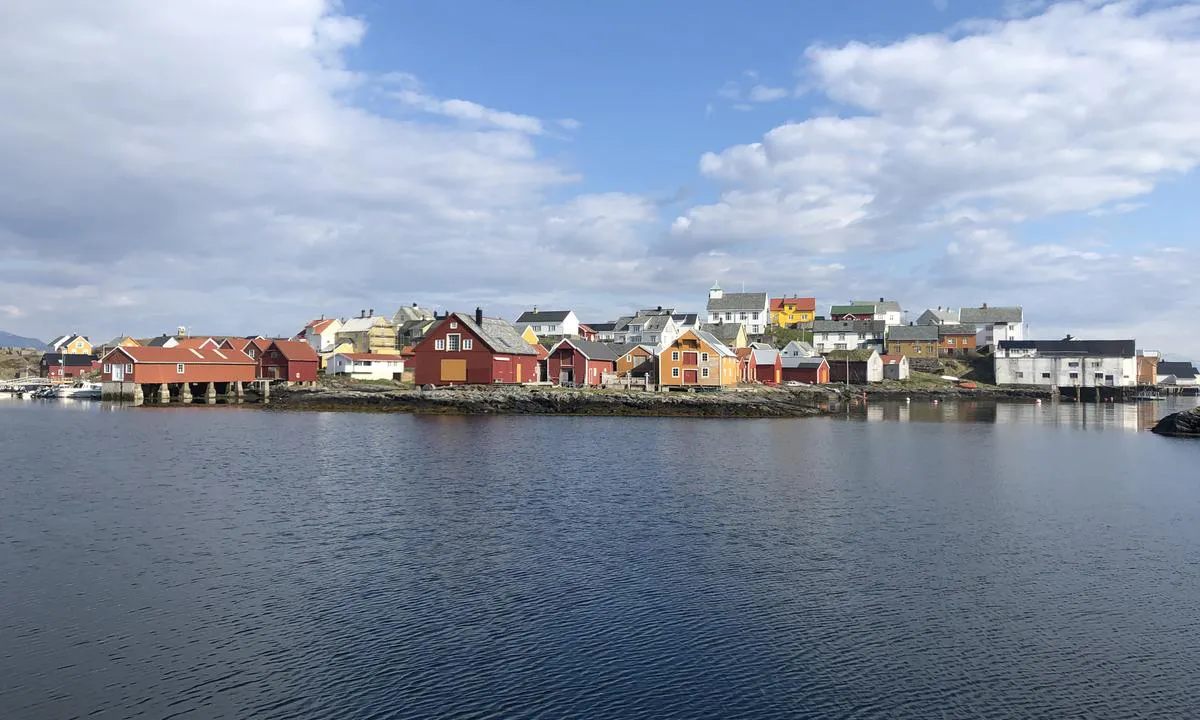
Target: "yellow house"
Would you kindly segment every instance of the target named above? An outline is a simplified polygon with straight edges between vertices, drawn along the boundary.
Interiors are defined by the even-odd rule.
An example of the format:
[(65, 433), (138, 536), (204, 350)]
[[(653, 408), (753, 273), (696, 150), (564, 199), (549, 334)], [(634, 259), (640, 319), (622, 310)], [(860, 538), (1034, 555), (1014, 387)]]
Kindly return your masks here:
[(353, 352), (364, 353), (398, 355), (400, 349), (397, 345), (397, 336), (394, 326), (384, 316), (364, 315), (346, 320), (335, 336), (335, 344), (340, 345), (346, 342), (352, 343), (354, 348)]
[(722, 388), (735, 386), (738, 381), (738, 360), (734, 351), (708, 332), (693, 329), (685, 332), (659, 353), (659, 385), (664, 388)]
[(58, 338), (51, 344), (54, 352), (69, 355), (89, 355), (93, 353), (93, 346), (87, 337), (76, 334), (69, 334)]
[(354, 343), (347, 340), (336, 344), (333, 349), (327, 352), (323, 352), (319, 353), (320, 363), (319, 367), (322, 371), (326, 369), (330, 360), (335, 355), (355, 352)]
[(727, 347), (735, 350), (749, 346), (747, 331), (744, 324), (739, 322), (723, 323), (703, 324), (700, 329), (710, 334)]
[(770, 310), (772, 323), (780, 327), (796, 327), (811, 323), (815, 319), (816, 303), (815, 298), (784, 297), (770, 299)]
[(532, 327), (527, 326), (520, 336), (530, 345), (535, 346), (539, 344), (539, 339), (537, 334), (532, 329)]
[(618, 358), (616, 365), (616, 372), (619, 377), (625, 377), (635, 373), (639, 375), (649, 373), (653, 379), (657, 375), (655, 365), (656, 355), (653, 348), (648, 345), (640, 344), (635, 345)]

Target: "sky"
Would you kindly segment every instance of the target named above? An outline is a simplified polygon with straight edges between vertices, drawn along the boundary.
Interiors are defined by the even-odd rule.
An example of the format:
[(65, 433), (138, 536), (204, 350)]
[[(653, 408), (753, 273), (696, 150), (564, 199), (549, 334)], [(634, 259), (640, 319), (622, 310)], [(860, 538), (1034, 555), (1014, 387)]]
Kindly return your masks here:
[(1200, 181), (1195, 170), (1200, 160), (1200, 3), (1163, 1), (915, 0), (748, 0), (742, 3), (612, 0), (606, 3), (333, 0), (43, 0), (0, 7), (0, 330), (46, 339), (66, 333), (150, 336), (185, 326), (194, 334), (294, 334), (312, 317), (392, 312), (406, 303), (514, 318), (523, 308), (573, 309), (586, 321), (603, 321), (648, 305), (702, 311), (709, 286), (818, 297), (818, 308), (855, 298), (897, 298), (913, 319), (929, 306), (1022, 305), (1033, 338), (1135, 338), (1140, 347), (1200, 359)]

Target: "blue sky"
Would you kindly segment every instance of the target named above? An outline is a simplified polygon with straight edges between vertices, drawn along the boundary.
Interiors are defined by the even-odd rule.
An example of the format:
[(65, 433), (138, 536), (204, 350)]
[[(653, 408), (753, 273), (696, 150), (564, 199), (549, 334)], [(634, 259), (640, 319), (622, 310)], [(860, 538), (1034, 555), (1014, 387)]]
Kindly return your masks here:
[(0, 328), (23, 335), (158, 333), (183, 325), (206, 333), (289, 333), (312, 317), (418, 302), (439, 309), (485, 308), (509, 317), (532, 305), (571, 307), (593, 321), (656, 304), (699, 310), (710, 283), (816, 296), (821, 306), (855, 297), (892, 296), (913, 312), (933, 305), (1020, 304), (1041, 336), (1135, 337), (1141, 346), (1200, 356), (1200, 338), (1178, 332), (1182, 318), (1197, 317), (1197, 242), (1200, 91), (1191, 68), (1200, 66), (1200, 3), (1163, 0), (767, 2), (382, 2), (378, 0), (187, 0), (148, 7), (138, 0), (52, 0), (0, 7), (0, 161), (0, 255)]

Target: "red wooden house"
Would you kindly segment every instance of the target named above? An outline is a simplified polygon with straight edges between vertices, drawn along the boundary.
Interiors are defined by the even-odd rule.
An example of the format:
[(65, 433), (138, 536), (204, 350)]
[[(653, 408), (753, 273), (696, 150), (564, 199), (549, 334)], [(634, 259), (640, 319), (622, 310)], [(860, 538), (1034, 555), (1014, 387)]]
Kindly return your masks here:
[(418, 385), (515, 384), (537, 381), (537, 353), (509, 321), (497, 318), (484, 317), (481, 309), (477, 308), (474, 316), (463, 313), (450, 313), (443, 317), (413, 349), (414, 381)]
[(219, 348), (226, 348), (242, 352), (249, 356), (257, 361), (272, 341), (261, 337), (254, 337), (250, 338), (227, 338), (219, 344)]
[(264, 350), (259, 359), (259, 377), (272, 380), (280, 379), (293, 383), (316, 383), (321, 358), (307, 341), (275, 340)]
[(257, 362), (244, 353), (229, 349), (164, 347), (117, 347), (102, 358), (102, 381), (147, 384), (253, 382), (257, 375)]
[(550, 351), (547, 360), (548, 380), (553, 384), (584, 386), (599, 386), (605, 373), (615, 374), (617, 361), (619, 356), (616, 350), (608, 345), (581, 339), (565, 338), (557, 343)]
[(76, 378), (98, 368), (94, 356), (85, 354), (76, 354), (44, 353), (40, 361), (40, 373), (41, 377), (57, 380), (69, 378)]

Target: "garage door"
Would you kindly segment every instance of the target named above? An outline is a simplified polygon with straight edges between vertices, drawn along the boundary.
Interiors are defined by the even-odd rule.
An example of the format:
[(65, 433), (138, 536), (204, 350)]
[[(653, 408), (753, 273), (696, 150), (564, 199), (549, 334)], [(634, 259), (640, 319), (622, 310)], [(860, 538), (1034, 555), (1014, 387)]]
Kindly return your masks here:
[(442, 359), (440, 369), (440, 380), (443, 382), (466, 382), (467, 372), (466, 359)]

